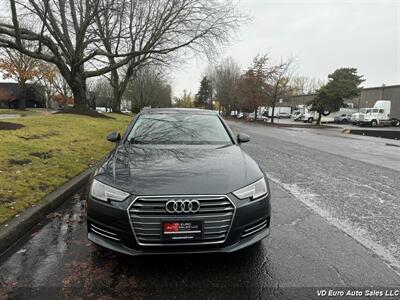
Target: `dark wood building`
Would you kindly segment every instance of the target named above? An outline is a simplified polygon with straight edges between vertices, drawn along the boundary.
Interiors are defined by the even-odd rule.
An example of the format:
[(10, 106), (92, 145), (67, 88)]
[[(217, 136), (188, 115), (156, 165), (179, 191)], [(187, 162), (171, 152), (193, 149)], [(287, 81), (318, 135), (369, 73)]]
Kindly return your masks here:
[[(20, 108), (21, 91), (18, 83), (8, 82), (0, 82), (0, 108)], [(43, 107), (44, 100), (45, 98), (43, 90), (40, 86), (27, 85), (26, 98), (26, 108), (36, 108)]]

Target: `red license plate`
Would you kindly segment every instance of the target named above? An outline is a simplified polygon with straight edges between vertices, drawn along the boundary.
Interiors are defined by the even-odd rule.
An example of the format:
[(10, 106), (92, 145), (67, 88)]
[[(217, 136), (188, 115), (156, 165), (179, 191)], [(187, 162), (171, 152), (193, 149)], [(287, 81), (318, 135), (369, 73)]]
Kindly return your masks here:
[(177, 241), (184, 242), (198, 240), (202, 239), (202, 221), (174, 221), (170, 222), (162, 222), (163, 241)]

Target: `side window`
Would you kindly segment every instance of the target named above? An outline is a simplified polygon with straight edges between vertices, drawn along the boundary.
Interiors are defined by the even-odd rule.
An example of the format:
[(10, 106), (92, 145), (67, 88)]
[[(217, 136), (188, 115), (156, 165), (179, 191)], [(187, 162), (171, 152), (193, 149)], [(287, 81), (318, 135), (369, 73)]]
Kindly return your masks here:
[(384, 113), (384, 109), (379, 109), (379, 113), (382, 113), (380, 114)]

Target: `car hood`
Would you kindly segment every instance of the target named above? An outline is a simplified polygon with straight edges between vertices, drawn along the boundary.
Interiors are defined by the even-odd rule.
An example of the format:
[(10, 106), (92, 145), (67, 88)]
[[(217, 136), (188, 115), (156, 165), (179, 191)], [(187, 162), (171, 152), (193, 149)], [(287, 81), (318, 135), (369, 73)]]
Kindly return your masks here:
[(155, 146), (151, 145), (123, 145), (115, 148), (96, 171), (95, 178), (104, 183), (135, 195), (150, 195), (217, 194), (226, 194), (247, 185), (261, 178), (263, 174), (256, 162), (252, 159), (237, 145), (218, 146), (202, 145)]

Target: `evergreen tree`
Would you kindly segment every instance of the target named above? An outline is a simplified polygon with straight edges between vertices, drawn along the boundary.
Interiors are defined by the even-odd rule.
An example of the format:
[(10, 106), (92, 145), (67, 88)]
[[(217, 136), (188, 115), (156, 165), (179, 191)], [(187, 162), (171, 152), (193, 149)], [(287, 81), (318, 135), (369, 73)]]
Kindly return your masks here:
[(212, 88), (211, 81), (206, 78), (208, 77), (204, 76), (200, 84), (200, 87), (198, 92), (196, 95), (195, 103), (196, 107), (205, 108), (211, 108), (212, 110)]
[(326, 116), (333, 112), (339, 111), (344, 105), (344, 99), (352, 99), (360, 95), (361, 89), (360, 84), (365, 81), (362, 75), (357, 75), (357, 68), (339, 68), (327, 77), (329, 80), (327, 84), (321, 87), (318, 91), (317, 95), (310, 103), (312, 111), (317, 111), (319, 115), (318, 117), (317, 124), (320, 124), (321, 117), (322, 115)]

